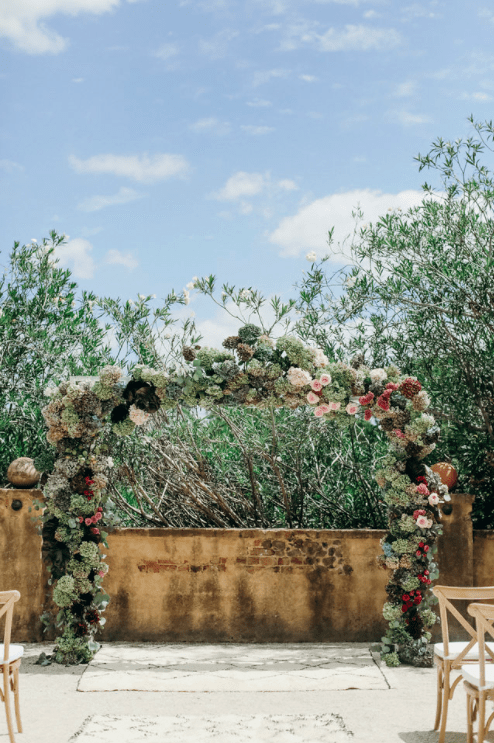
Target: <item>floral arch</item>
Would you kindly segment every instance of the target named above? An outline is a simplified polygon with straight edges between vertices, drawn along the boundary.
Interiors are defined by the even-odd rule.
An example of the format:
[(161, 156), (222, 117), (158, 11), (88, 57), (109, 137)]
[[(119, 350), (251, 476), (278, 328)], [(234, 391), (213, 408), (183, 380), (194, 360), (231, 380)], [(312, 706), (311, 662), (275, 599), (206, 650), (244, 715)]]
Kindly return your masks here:
[(446, 486), (421, 460), (434, 449), (440, 433), (433, 417), (425, 412), (431, 401), (416, 378), (403, 377), (395, 366), (371, 370), (357, 360), (350, 364), (329, 361), (321, 350), (305, 346), (299, 339), (286, 335), (275, 342), (250, 323), (223, 342), (223, 350), (184, 346), (182, 368), (168, 372), (137, 365), (127, 378), (118, 367), (106, 366), (95, 379), (75, 378), (47, 391), (52, 400), (42, 411), (48, 428), (47, 439), (52, 448), (38, 467), (49, 473), (44, 488), (44, 550), (51, 574), (54, 602), (59, 608), (55, 661), (62, 663), (87, 662), (99, 647), (93, 636), (106, 622), (102, 614), (109, 600), (102, 587), (107, 568), (99, 544), (107, 545), (105, 527), (110, 525), (105, 510), (108, 479), (113, 463), (111, 453), (114, 436), (128, 436), (160, 408), (171, 408), (179, 403), (211, 409), (218, 405), (296, 408), (312, 404), (315, 416), (345, 427), (355, 425), (356, 419), (377, 420), (389, 439), (389, 452), (375, 476), (388, 508), (389, 530), (382, 542), (381, 567), (392, 570), (383, 614), (390, 626), (383, 640), (383, 657), (388, 665), (397, 665), (401, 659), (415, 661), (424, 655), (436, 617), (430, 606), (435, 601), (428, 587), (438, 574), (434, 556), (440, 527), (438, 503), (449, 495)]

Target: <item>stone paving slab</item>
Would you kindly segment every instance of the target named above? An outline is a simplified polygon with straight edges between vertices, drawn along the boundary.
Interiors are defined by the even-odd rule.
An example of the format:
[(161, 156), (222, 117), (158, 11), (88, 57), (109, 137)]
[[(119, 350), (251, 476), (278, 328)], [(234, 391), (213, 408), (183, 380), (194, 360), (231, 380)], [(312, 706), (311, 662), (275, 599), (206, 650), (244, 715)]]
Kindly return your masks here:
[(119, 691), (141, 691), (238, 692), (327, 691), (351, 689), (382, 690), (390, 688), (384, 674), (366, 644), (342, 644), (250, 645), (152, 645), (112, 644), (103, 647), (91, 662), (80, 679), (78, 690), (84, 692)]
[(244, 716), (231, 715), (185, 716), (181, 715), (153, 717), (98, 715), (91, 717), (71, 739), (75, 743), (169, 743), (242, 743), (252, 743), (260, 741), (264, 743), (346, 743), (353, 740), (352, 732), (347, 731), (341, 717), (333, 714), (307, 715), (303, 714), (287, 715), (256, 715)]

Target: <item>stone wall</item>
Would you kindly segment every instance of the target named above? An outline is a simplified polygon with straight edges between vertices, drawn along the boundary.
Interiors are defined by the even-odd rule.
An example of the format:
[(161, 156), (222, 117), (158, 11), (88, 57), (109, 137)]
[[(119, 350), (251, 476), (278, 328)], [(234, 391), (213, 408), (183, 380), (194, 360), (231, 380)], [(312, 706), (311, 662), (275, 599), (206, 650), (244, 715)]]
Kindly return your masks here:
[[(105, 614), (107, 622), (102, 638), (117, 641), (191, 642), (298, 642), (379, 641), (386, 626), (381, 614), (388, 574), (375, 564), (384, 530), (342, 530), (122, 529), (110, 534), (107, 561), (110, 567), (104, 586), (112, 598)], [(0, 490), (0, 590), (19, 589), (21, 595), (16, 614), (14, 637), (18, 641), (40, 641), (43, 637), (39, 616), (50, 603), (51, 592), (41, 558), (41, 541), (28, 511), (34, 497), (42, 496), (37, 490)], [(453, 513), (443, 517), (444, 535), (439, 542), (440, 581), (444, 585), (494, 585), (494, 532), (473, 532), (470, 517), (472, 496), (452, 494)], [(12, 509), (14, 501), (21, 502), (21, 509)]]

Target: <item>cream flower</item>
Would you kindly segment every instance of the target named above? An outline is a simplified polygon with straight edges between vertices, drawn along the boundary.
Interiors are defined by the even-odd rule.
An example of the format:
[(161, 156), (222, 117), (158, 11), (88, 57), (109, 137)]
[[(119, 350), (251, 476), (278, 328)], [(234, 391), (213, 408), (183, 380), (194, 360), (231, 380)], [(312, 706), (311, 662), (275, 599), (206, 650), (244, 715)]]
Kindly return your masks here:
[(384, 381), (387, 377), (386, 371), (382, 368), (377, 368), (370, 371), (369, 375), (373, 383), (380, 382)]
[(306, 254), (306, 260), (308, 260), (310, 262), (315, 262), (317, 259), (317, 255), (315, 251), (312, 251)]
[(150, 416), (149, 414), (133, 405), (130, 406), (129, 412), (129, 416), (130, 420), (132, 420), (135, 425), (143, 425), (147, 421)]
[(298, 387), (302, 387), (307, 385), (311, 383), (312, 379), (310, 373), (297, 367), (290, 367), (287, 373), (288, 380), (293, 386)]

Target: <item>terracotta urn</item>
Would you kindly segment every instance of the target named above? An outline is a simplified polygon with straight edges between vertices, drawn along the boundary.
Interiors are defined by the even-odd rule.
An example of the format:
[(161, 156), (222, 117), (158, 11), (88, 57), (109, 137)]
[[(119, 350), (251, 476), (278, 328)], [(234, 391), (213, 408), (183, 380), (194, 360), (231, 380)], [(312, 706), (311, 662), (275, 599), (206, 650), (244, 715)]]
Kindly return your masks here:
[(455, 468), (450, 464), (445, 462), (441, 462), (435, 464), (431, 466), (432, 471), (438, 474), (443, 484), (448, 486), (449, 491), (453, 489), (457, 483), (458, 478), (458, 474)]
[(22, 457), (13, 461), (9, 466), (7, 472), (7, 478), (11, 484), (18, 488), (32, 488), (37, 484), (42, 474), (35, 469), (33, 459), (28, 457)]

